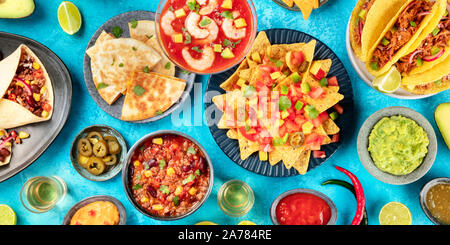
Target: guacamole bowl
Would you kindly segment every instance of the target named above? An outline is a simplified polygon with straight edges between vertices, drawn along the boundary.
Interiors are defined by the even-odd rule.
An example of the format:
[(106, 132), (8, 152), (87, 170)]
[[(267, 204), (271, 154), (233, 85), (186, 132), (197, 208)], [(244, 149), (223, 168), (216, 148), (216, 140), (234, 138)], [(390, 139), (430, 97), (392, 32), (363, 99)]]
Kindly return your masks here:
[[(372, 176), (381, 181), (389, 184), (400, 185), (408, 184), (418, 180), (428, 172), (435, 160), (437, 152), (437, 143), (435, 131), (429, 121), (419, 113), (411, 109), (404, 107), (389, 107), (378, 111), (371, 115), (363, 124), (359, 132), (357, 142), (357, 149), (360, 160), (364, 167)], [(391, 171), (383, 170), (375, 164), (374, 159), (369, 151), (370, 138), (373, 130), (377, 128), (378, 123), (385, 118), (390, 118), (394, 116), (400, 116), (410, 122), (414, 122), (422, 129), (428, 140), (428, 144), (422, 162), (414, 166), (414, 170), (410, 169), (410, 171), (404, 174), (394, 174)], [(395, 128), (391, 130), (403, 131), (405, 129), (399, 128)], [(386, 144), (386, 147), (392, 147), (394, 146)], [(399, 166), (389, 166), (393, 169)], [(385, 150), (382, 152), (391, 152)], [(405, 139), (403, 142), (407, 142)]]

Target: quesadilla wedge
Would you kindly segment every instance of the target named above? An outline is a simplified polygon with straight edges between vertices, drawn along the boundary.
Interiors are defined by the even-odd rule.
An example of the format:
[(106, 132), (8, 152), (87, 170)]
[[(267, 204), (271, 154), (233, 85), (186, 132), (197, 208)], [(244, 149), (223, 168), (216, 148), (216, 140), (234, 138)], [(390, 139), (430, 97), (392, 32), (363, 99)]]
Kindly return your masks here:
[(134, 121), (148, 119), (165, 111), (171, 107), (181, 96), (184, 91), (186, 85), (185, 80), (152, 72), (148, 73), (142, 72), (133, 72), (132, 79), (128, 86), (122, 111), (121, 120)]
[(54, 106), (54, 99), (52, 83), (43, 64), (35, 54), (25, 45), (20, 45), (12, 54), (0, 62), (0, 128), (12, 128), (28, 124), (50, 120), (51, 118)]
[(443, 8), (439, 23), (435, 26), (429, 25), (424, 31), (420, 38), (417, 41), (418, 44), (413, 45), (413, 49), (404, 56), (395, 64), (397, 68), (404, 76), (408, 76), (422, 73), (433, 68), (436, 65), (446, 60), (450, 53), (450, 20), (448, 17), (448, 13)]
[(410, 51), (416, 43), (417, 40), (423, 37), (423, 31), (426, 30), (429, 25), (436, 26), (442, 16), (442, 14), (446, 7), (446, 0), (426, 1), (428, 0), (407, 0), (396, 17), (391, 20), (368, 53), (366, 65), (367, 70), (374, 76), (379, 76), (383, 74), (402, 57)]
[(130, 37), (137, 40), (141, 41), (145, 43), (157, 51), (161, 57), (161, 61), (156, 64), (152, 71), (158, 73), (170, 76), (175, 76), (175, 65), (167, 57), (164, 53), (159, 44), (156, 35), (155, 26), (156, 26), (154, 21), (145, 20), (141, 20), (133, 23), (129, 22)]
[(12, 153), (11, 152), (12, 145), (11, 140), (12, 142), (12, 137), (10, 136), (8, 136), (8, 134), (4, 129), (0, 129), (0, 166), (6, 165), (9, 164), (11, 157)]
[(371, 48), (382, 33), (387, 24), (395, 17), (400, 9), (404, 4), (405, 0), (359, 0), (354, 9), (351, 16), (349, 29), (350, 43), (354, 52), (359, 59), (364, 62), (366, 61), (367, 54), (370, 48)]
[(161, 57), (154, 49), (142, 42), (131, 38), (121, 38), (115, 39), (105, 40), (95, 45), (86, 51), (91, 59), (91, 69), (93, 76), (94, 83), (98, 90), (100, 95), (107, 103), (111, 105), (119, 98), (121, 94), (125, 94), (127, 86), (127, 82), (131, 80), (131, 75), (133, 71), (143, 71), (147, 69), (151, 70), (161, 59)]

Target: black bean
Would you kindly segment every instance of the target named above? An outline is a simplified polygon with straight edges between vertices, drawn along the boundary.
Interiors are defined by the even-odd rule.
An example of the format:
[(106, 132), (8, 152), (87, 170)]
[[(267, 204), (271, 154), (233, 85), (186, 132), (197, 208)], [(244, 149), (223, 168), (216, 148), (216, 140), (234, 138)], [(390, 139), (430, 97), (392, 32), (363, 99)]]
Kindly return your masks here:
[(158, 166), (157, 160), (155, 159), (151, 159), (149, 160), (144, 162), (144, 164), (147, 164), (149, 169), (153, 167)]

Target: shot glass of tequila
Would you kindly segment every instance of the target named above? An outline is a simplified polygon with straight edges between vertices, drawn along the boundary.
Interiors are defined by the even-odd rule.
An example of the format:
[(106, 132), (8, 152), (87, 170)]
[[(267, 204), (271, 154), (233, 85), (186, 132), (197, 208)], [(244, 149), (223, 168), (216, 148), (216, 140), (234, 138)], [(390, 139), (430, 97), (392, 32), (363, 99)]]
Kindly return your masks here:
[(31, 212), (36, 213), (43, 213), (48, 211), (54, 207), (59, 201), (63, 200), (67, 192), (67, 187), (65, 183), (61, 178), (54, 176), (48, 177), (40, 176), (29, 179), (23, 186), (20, 193), (20, 198), (22, 203), (25, 208)]
[(218, 204), (221, 210), (226, 214), (233, 217), (238, 217), (242, 216), (246, 214), (250, 211), (253, 206), (254, 202), (254, 194), (252, 190), (248, 184), (239, 180), (230, 180), (222, 185), (218, 192), (217, 198)]

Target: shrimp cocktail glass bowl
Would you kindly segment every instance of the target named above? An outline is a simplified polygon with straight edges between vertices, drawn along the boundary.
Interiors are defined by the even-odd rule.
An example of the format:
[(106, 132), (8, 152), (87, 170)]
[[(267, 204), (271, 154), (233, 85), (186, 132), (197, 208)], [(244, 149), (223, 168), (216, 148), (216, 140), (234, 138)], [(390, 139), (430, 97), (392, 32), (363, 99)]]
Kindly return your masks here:
[(223, 72), (233, 67), (242, 61), (250, 50), (257, 34), (257, 21), (256, 10), (252, 0), (235, 0), (231, 1), (207, 0), (161, 0), (156, 13), (155, 22), (155, 27), (159, 44), (169, 60), (178, 66), (187, 71), (199, 74), (213, 74)]

